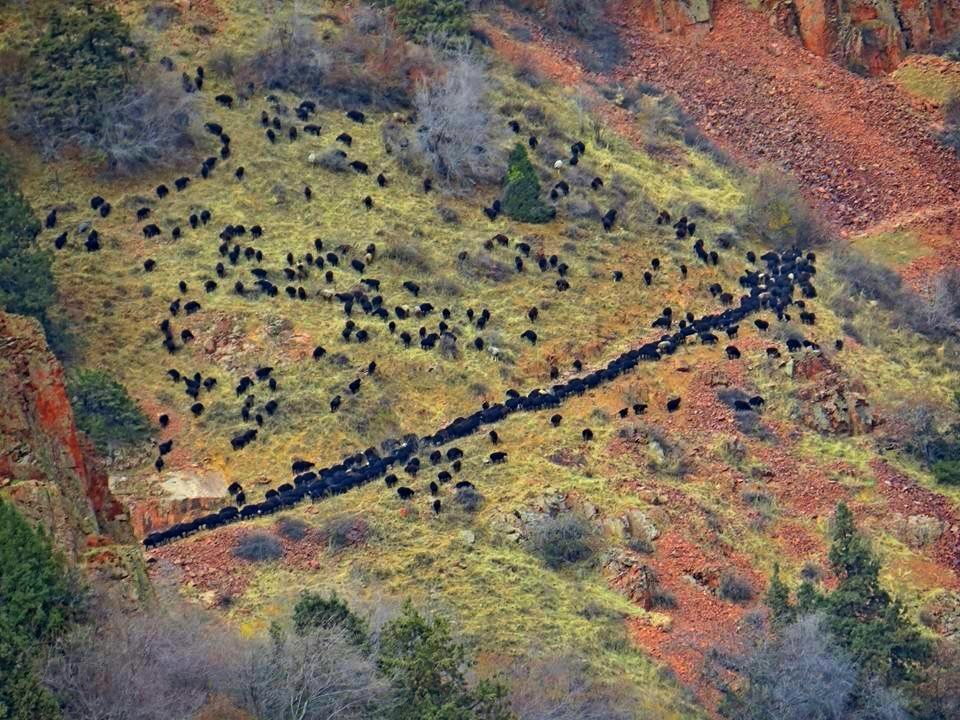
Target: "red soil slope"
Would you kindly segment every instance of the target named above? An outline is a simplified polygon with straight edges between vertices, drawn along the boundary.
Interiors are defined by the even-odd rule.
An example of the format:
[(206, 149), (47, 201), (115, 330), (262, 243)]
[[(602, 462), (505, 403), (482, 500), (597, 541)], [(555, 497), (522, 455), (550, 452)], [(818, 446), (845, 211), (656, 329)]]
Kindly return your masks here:
[(713, 30), (699, 38), (658, 36), (634, 29), (631, 17), (644, 0), (624, 0), (615, 13), (629, 48), (630, 59), (618, 73), (620, 79), (642, 78), (676, 93), (701, 127), (725, 149), (751, 164), (775, 162), (794, 174), (843, 230), (863, 230), (875, 223), (935, 207), (956, 206), (960, 200), (960, 162), (931, 138), (930, 126), (937, 119), (933, 110), (913, 105), (886, 79), (864, 79), (806, 50), (798, 41), (784, 37), (760, 14), (732, 1), (718, 3)]
[(862, 78), (805, 49), (798, 40), (783, 36), (763, 15), (734, 0), (720, 0), (715, 8), (714, 25), (710, 32), (664, 35), (643, 30), (639, 21), (645, 0), (623, 0), (613, 8), (613, 19), (620, 28), (629, 58), (609, 77), (590, 76), (577, 65), (572, 47), (550, 39), (529, 24), (514, 16), (512, 23), (526, 25), (535, 40), (517, 44), (492, 27), (491, 35), (498, 50), (532, 65), (559, 82), (640, 80), (653, 83), (679, 96), (686, 110), (710, 139), (736, 159), (754, 167), (770, 162), (793, 174), (826, 215), (845, 235), (868, 231), (876, 225), (895, 226), (960, 213), (960, 163), (954, 155), (937, 144), (931, 132), (939, 117), (933, 107), (912, 101), (886, 78)]

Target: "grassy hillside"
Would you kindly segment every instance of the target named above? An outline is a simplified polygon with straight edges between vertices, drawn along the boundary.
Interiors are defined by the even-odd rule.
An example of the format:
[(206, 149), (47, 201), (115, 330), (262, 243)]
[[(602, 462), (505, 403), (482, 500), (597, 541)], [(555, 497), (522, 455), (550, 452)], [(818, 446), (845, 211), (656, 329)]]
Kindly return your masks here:
[[(254, 52), (267, 27), (271, 3), (244, 1), (200, 6), (160, 31), (146, 19), (148, 3), (121, 3), (126, 20), (146, 36), (153, 60), (168, 54), (180, 71), (207, 65), (198, 123), (218, 122), (231, 137), (232, 155), (203, 180), (198, 166), (219, 144), (198, 127), (196, 157), (143, 177), (115, 179), (100, 175), (80, 156), (44, 163), (25, 143), (6, 143), (22, 171), (24, 191), (41, 216), (58, 206), (62, 226), (41, 236), (45, 244), (70, 227), (70, 244), (56, 255), (59, 315), (69, 319), (79, 343), (71, 364), (105, 370), (120, 380), (151, 418), (167, 412), (172, 425), (155, 436), (176, 443), (161, 473), (149, 453), (114, 478), (117, 490), (134, 499), (159, 495), (170, 477), (213, 477), (243, 484), (251, 501), (287, 479), (291, 460), (302, 456), (323, 467), (393, 436), (428, 433), (508, 391), (549, 386), (551, 365), (568, 375), (576, 358), (590, 369), (659, 334), (649, 326), (665, 307), (698, 315), (723, 309), (707, 288), (716, 282), (737, 295), (747, 250), (764, 251), (759, 239), (741, 234), (716, 267), (703, 265), (671, 228), (654, 223), (659, 209), (690, 217), (711, 250), (722, 233), (734, 233), (750, 202), (749, 179), (708, 152), (686, 145), (657, 99), (646, 99), (630, 117), (652, 140), (640, 148), (598, 124), (570, 89), (518, 80), (514, 69), (491, 56), (489, 101), (501, 150), (534, 134), (541, 142), (531, 154), (545, 192), (563, 178), (573, 190), (557, 202), (558, 219), (542, 226), (487, 219), (480, 210), (500, 193), (493, 185), (458, 195), (423, 191), (422, 176), (408, 173), (385, 149), (381, 133), (393, 114), (364, 108), (366, 123), (351, 123), (340, 106), (323, 108), (309, 121), (323, 126), (321, 135), (267, 143), (259, 113), (276, 114), (263, 89), (229, 110), (213, 102), (218, 92), (237, 94), (233, 81), (211, 70), (210, 59), (228, 49), (240, 59)], [(549, 425), (550, 412), (515, 415), (497, 426), (506, 465), (483, 462), (492, 448), (484, 433), (457, 444), (467, 453), (461, 473), (484, 497), (477, 513), (459, 509), (449, 486), (439, 490), (445, 511), (433, 515), (427, 485), (438, 468), (427, 467), (411, 485), (419, 494), (407, 505), (379, 483), (286, 514), (308, 523), (306, 538), (286, 541), (283, 560), (257, 565), (232, 558), (232, 543), (255, 528), (274, 530), (276, 516), (200, 535), (157, 551), (156, 578), (170, 578), (188, 596), (217, 604), (229, 619), (250, 632), (286, 615), (301, 589), (334, 588), (376, 615), (388, 613), (405, 597), (450, 617), (480, 652), (482, 673), (502, 672), (516, 656), (569, 654), (586, 658), (597, 676), (635, 696), (638, 717), (683, 718), (704, 714), (685, 686), (709, 706), (715, 695), (699, 674), (710, 649), (730, 644), (761, 600), (772, 565), (778, 561), (791, 582), (806, 564), (824, 566), (829, 516), (838, 499), (850, 501), (881, 551), (887, 583), (915, 614), (936, 598), (956, 598), (957, 566), (949, 550), (960, 492), (935, 484), (927, 469), (888, 439), (905, 406), (922, 398), (950, 417), (958, 369), (953, 342), (932, 342), (905, 328), (894, 308), (854, 296), (830, 249), (818, 250), (814, 326), (775, 321), (765, 336), (745, 322), (736, 343), (744, 358), (728, 362), (722, 349), (696, 345), (564, 404), (560, 428)], [(406, 350), (384, 323), (355, 309), (353, 319), (371, 334), (369, 343), (343, 342), (344, 310), (319, 292), (353, 290), (361, 276), (348, 266), (371, 243), (378, 248), (363, 277), (380, 279), (385, 308), (430, 301), (437, 309), (426, 318), (397, 321), (416, 341)], [(517, 541), (531, 531), (531, 518), (560, 507), (588, 514), (602, 539), (593, 561), (554, 571)], [(279, 297), (254, 292), (250, 260), (232, 266), (218, 254), (218, 234), (226, 224), (262, 225), (263, 238), (238, 240), (261, 249)], [(229, 439), (246, 428), (234, 387), (242, 376), (271, 365), (279, 388), (254, 387), (256, 412), (272, 397), (280, 406), (247, 449), (231, 452)], [(317, 267), (301, 282), (307, 300), (287, 298), (284, 256), (314, 252), (315, 237), (329, 250), (346, 245), (329, 285)], [(158, 328), (183, 279), (202, 311), (170, 318), (176, 334), (189, 328), (196, 339), (171, 357)], [(371, 173), (334, 173), (307, 162), (346, 130), (354, 139), (348, 157), (368, 163)], [(625, 593), (624, 558), (656, 571), (661, 603), (647, 611)], [(165, 374), (169, 368), (218, 378), (199, 419), (189, 413), (191, 401)], [(435, 330), (443, 307), (459, 340), (455, 357), (417, 347), (417, 329)], [(916, 257), (894, 237), (861, 242), (861, 249), (896, 266)], [(539, 252), (569, 264), (569, 291), (557, 292), (557, 270), (540, 271), (531, 257)], [(723, 598), (719, 578), (732, 570), (752, 591), (752, 600)], [(906, 517), (931, 516), (943, 526), (937, 538), (916, 540)], [(73, 228), (89, 219), (102, 236), (103, 250), (87, 254)], [(159, 201), (152, 189), (183, 174), (194, 178), (188, 188)], [(738, 391), (767, 401), (761, 413), (734, 411)], [(588, 148), (578, 167), (553, 168), (581, 138)], [(930, 492), (909, 507), (891, 490), (898, 482)], [(801, 335), (824, 350), (788, 355), (783, 341)], [(115, 211), (104, 221), (88, 208), (93, 195), (107, 197)], [(480, 333), (467, 321), (467, 309), (491, 311), (489, 326)], [(631, 513), (648, 521), (654, 532), (630, 531), (620, 519)], [(517, 241), (533, 248), (522, 273), (514, 270)], [(638, 402), (650, 405), (645, 415), (619, 418), (618, 410)], [(598, 218), (611, 207), (619, 211), (614, 230), (605, 233)], [(187, 216), (208, 208), (211, 222), (192, 231)], [(337, 33), (337, 26), (315, 6), (317, 30)], [(498, 232), (510, 237), (510, 247), (483, 247)], [(145, 221), (161, 226), (160, 238), (143, 239)], [(684, 398), (680, 412), (669, 414), (664, 405), (674, 395)], [(648, 287), (642, 279), (655, 257), (662, 263)], [(409, 279), (423, 287), (418, 301), (401, 287)], [(358, 376), (364, 380), (356, 397), (345, 389)], [(532, 327), (539, 337), (534, 346), (519, 337)], [(137, 223), (135, 211), (150, 206), (151, 219)], [(275, 93), (291, 109), (302, 98)], [(231, 290), (237, 279), (249, 289), (242, 298)], [(310, 357), (316, 344), (329, 352), (317, 362)], [(337, 414), (328, 407), (335, 394), (344, 398)], [(9, 43), (18, 26), (13, 16), (5, 31)], [(783, 357), (770, 359), (764, 349), (775, 344)], [(488, 343), (483, 352), (471, 346), (478, 334)], [(855, 398), (870, 409), (857, 415)]]

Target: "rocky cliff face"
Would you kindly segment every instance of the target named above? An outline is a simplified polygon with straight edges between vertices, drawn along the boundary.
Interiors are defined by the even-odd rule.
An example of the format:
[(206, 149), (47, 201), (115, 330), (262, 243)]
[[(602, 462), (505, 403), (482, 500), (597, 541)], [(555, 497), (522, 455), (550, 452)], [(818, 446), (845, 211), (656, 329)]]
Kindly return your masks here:
[[(960, 2), (956, 0), (760, 0), (760, 5), (778, 27), (787, 34), (798, 37), (809, 50), (823, 57), (835, 57), (857, 71), (872, 74), (880, 74), (894, 70), (908, 52), (927, 50), (934, 41), (946, 39), (960, 30)], [(716, 9), (723, 0), (646, 0), (635, 4), (636, 19), (641, 26), (657, 32), (689, 33), (710, 30)]]
[(48, 349), (42, 329), (34, 319), (0, 313), (0, 491), (14, 502), (25, 516), (49, 528), (58, 545), (75, 560), (84, 549), (102, 543), (100, 536), (109, 534), (118, 539), (125, 539), (128, 532), (119, 521), (123, 509), (108, 489), (107, 474), (96, 458), (89, 443), (76, 428), (65, 385), (63, 368)]
[(821, 56), (837, 56), (853, 69), (870, 74), (886, 73), (896, 68), (908, 52), (927, 50), (934, 41), (947, 38), (957, 31), (960, 11), (955, 0), (787, 0), (762, 0), (784, 32), (799, 37), (807, 48)]

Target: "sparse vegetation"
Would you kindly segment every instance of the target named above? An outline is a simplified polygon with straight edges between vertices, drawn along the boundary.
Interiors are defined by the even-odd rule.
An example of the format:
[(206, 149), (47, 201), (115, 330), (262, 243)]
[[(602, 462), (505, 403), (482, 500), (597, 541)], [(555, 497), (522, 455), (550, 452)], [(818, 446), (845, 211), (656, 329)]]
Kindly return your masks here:
[(129, 395), (124, 386), (103, 371), (83, 369), (70, 375), (68, 379), (68, 390), (77, 425), (94, 443), (99, 449), (104, 451), (114, 447), (141, 442), (147, 439), (150, 433), (149, 422), (139, 407)]
[(285, 539), (295, 541), (300, 541), (307, 537), (310, 531), (309, 525), (304, 521), (298, 518), (288, 517), (282, 517), (277, 521), (276, 532)]

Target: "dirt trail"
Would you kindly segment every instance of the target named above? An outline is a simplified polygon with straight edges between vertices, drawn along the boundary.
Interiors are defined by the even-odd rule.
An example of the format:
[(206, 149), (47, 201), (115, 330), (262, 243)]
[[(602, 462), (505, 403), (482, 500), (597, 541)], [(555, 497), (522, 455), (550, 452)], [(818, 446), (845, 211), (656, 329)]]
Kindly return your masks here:
[[(798, 41), (783, 36), (760, 14), (730, 0), (718, 2), (714, 29), (700, 37), (659, 35), (637, 27), (638, 0), (624, 0), (613, 10), (613, 19), (619, 27), (629, 58), (608, 78), (592, 76), (576, 66), (573, 49), (533, 31), (533, 41), (523, 43), (525, 59), (561, 83), (581, 78), (596, 81), (640, 79), (678, 95), (687, 111), (711, 140), (738, 160), (752, 166), (773, 162), (793, 174), (839, 230), (849, 236), (903, 216), (960, 212), (960, 161), (934, 141), (930, 128), (937, 120), (936, 111), (903, 95), (891, 80), (862, 78), (806, 50)], [(496, 47), (511, 56), (509, 44), (501, 37)], [(514, 24), (530, 25), (517, 18)]]

